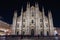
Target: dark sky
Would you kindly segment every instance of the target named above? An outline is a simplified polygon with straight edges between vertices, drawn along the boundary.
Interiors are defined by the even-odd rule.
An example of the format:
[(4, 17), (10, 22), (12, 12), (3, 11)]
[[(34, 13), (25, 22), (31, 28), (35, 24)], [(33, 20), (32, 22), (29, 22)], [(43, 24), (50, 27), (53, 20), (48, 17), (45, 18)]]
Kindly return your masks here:
[[(18, 12), (18, 17), (20, 14), (20, 13), (22, 6), (24, 7), (24, 11), (25, 11), (27, 2), (28, 0), (12, 0), (14, 1), (10, 0), (0, 0), (0, 16), (2, 16), (2, 18), (0, 18), (0, 20), (2, 20), (10, 24), (12, 24), (12, 19), (14, 11), (15, 10), (19, 11)], [(47, 17), (47, 11), (50, 10), (52, 11), (53, 20), (54, 26), (59, 27), (60, 27), (60, 1), (58, 0), (38, 0), (40, 1), (35, 0), (31, 1), (33, 0), (29, 0), (29, 3), (30, 1), (31, 5), (34, 5), (35, 2), (38, 2), (39, 4), (40, 11), (43, 5), (45, 9), (45, 13)]]

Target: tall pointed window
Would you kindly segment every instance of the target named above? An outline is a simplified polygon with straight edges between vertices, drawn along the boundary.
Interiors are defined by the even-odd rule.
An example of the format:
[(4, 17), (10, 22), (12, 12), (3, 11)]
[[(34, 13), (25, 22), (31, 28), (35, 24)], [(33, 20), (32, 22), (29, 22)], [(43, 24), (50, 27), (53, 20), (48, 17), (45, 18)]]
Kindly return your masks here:
[(33, 23), (34, 23), (33, 19), (32, 22)]
[(32, 11), (32, 16), (33, 18), (34, 14)]

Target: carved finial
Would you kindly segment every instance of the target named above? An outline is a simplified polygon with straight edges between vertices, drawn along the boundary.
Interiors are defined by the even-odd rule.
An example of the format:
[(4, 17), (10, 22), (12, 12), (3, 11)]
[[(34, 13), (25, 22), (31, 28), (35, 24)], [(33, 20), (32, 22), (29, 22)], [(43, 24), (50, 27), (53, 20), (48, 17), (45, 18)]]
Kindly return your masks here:
[(30, 2), (27, 2), (27, 8), (31, 7), (30, 6)]
[(42, 5), (42, 12), (44, 12), (44, 7)]
[(51, 19), (52, 16), (51, 11), (48, 11), (48, 15)]
[(38, 7), (39, 6), (37, 1), (35, 4), (35, 7)]
[(15, 10), (14, 13), (14, 17), (17, 17), (17, 10)]

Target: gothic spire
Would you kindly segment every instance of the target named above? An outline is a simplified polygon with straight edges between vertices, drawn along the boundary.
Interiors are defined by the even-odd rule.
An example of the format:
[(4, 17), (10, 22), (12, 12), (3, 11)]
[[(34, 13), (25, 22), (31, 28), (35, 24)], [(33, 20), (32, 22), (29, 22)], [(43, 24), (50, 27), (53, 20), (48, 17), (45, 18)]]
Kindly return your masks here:
[(15, 10), (14, 13), (14, 17), (17, 17), (17, 10)]
[(30, 2), (27, 2), (27, 8), (31, 7), (30, 6)]
[(43, 18), (45, 14), (44, 13), (44, 7), (42, 5), (42, 10)]
[(48, 15), (51, 19), (52, 16), (51, 11), (48, 11)]
[(38, 9), (39, 6), (37, 1), (35, 4), (35, 8), (36, 6)]
[(21, 16), (23, 12), (23, 6), (21, 10)]

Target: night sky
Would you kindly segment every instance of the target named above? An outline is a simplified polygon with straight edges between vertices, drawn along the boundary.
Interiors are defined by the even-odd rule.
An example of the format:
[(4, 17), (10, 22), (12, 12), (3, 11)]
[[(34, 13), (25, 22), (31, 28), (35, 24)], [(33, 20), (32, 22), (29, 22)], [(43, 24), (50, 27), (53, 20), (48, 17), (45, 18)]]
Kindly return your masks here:
[(25, 12), (26, 8), (27, 1), (31, 3), (31, 5), (34, 5), (35, 2), (38, 2), (40, 11), (43, 9), (41, 9), (42, 7), (43, 6), (45, 10), (45, 14), (47, 17), (48, 13), (47, 15), (48, 10), (51, 10), (52, 11), (53, 21), (55, 27), (60, 27), (60, 1), (58, 0), (42, 0), (36, 1), (38, 0), (32, 0), (34, 1), (30, 0), (29, 1), (27, 0), (12, 0), (14, 1), (10, 0), (0, 0), (0, 17), (1, 15), (0, 20), (2, 20), (10, 24), (12, 24), (12, 21), (14, 10), (17, 10), (18, 12), (18, 17), (20, 14), (21, 8), (23, 7)]

